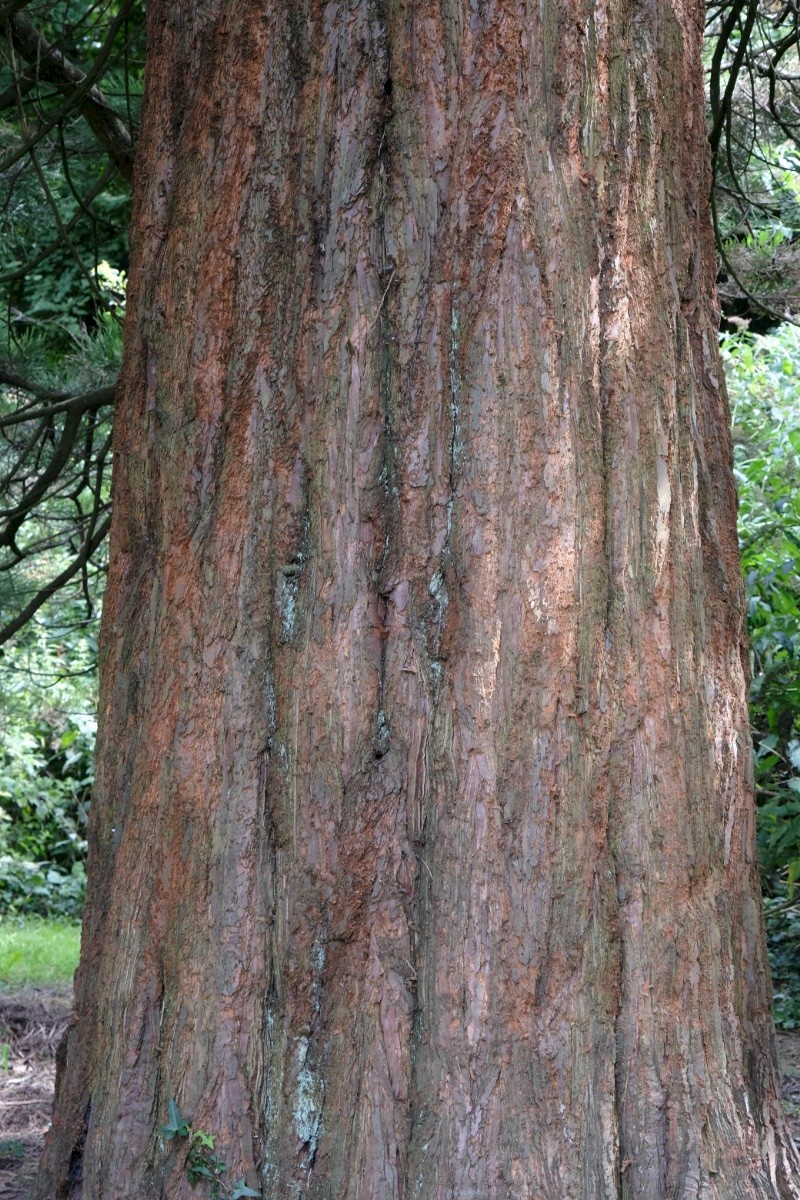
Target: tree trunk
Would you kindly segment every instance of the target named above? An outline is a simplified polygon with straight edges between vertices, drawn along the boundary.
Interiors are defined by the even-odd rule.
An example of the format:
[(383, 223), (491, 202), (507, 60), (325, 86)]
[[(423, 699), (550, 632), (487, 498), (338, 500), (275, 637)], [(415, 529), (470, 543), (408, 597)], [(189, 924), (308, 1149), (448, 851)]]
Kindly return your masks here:
[(55, 1115), (38, 1181), (38, 1200), (188, 1199), (184, 1145), (158, 1137), (171, 1098), (265, 1200), (732, 1200), (797, 1197), (796, 1162), (780, 1113), (755, 847), (744, 638), (727, 405), (717, 352), (698, 0), (442, 0), (306, 0), (295, 3), (152, 0), (147, 94), (137, 172), (126, 360), (118, 404), (112, 564), (104, 615), (100, 751), (91, 831), (90, 884), (74, 1022), (62, 1051)]

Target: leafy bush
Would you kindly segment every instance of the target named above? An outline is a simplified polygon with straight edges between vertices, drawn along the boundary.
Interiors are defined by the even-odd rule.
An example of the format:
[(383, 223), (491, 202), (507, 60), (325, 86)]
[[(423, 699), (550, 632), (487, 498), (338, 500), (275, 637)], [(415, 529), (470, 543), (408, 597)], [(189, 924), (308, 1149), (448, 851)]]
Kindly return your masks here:
[(773, 1011), (777, 1027), (788, 1030), (800, 1029), (800, 989), (798, 977), (800, 968), (800, 903), (789, 903), (784, 888), (781, 894), (765, 898), (765, 913), (774, 990)]
[(11, 854), (34, 860), (48, 860), (62, 870), (70, 870), (74, 863), (82, 860), (85, 852), (84, 830), (93, 774), (92, 759), (93, 727), (86, 718), (69, 719), (63, 732), (41, 716), (27, 728), (14, 730), (0, 759), (0, 837)]
[(732, 404), (736, 475), (740, 496), (739, 528), (747, 595), (751, 672), (750, 714), (753, 732), (759, 848), (767, 905), (767, 924), (776, 989), (775, 1020), (786, 1029), (800, 1024), (800, 912), (795, 901), (800, 874), (800, 329), (785, 324), (777, 333), (763, 337), (739, 336), (723, 340), (723, 353)]
[(29, 624), (12, 647), (4, 647), (0, 677), (0, 892), (0, 912), (79, 917), (85, 891), (86, 823), (93, 777), (96, 646), (92, 632), (78, 621), (71, 622), (68, 608), (50, 621)]
[(800, 874), (800, 336), (794, 327), (786, 326), (775, 336), (726, 338), (723, 347), (733, 410), (736, 473), (740, 498), (739, 518), (743, 568), (746, 582), (751, 653), (751, 721), (754, 737), (756, 782), (759, 807), (759, 840), (762, 864), (768, 878), (785, 871), (790, 895)]
[(86, 886), (86, 872), (83, 862), (76, 862), (68, 874), (47, 863), (34, 863), (8, 855), (0, 855), (0, 912), (6, 915), (39, 916), (49, 918), (79, 919), (84, 905)]

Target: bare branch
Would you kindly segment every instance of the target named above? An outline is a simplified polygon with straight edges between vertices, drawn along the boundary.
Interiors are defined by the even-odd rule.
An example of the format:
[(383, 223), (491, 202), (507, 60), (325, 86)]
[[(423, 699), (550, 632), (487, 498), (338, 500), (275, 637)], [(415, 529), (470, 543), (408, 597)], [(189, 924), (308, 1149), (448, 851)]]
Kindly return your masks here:
[(33, 616), (42, 606), (49, 599), (79, 573), (95, 551), (99, 548), (109, 531), (111, 522), (110, 515), (97, 527), (92, 529), (77, 556), (69, 566), (40, 590), (18, 615), (0, 629), (0, 646), (10, 640)]
[(23, 391), (35, 396), (39, 399), (54, 400), (61, 400), (65, 398), (64, 394), (43, 387), (18, 375), (10, 369), (0, 365), (0, 385), (4, 385), (19, 391)]
[[(79, 395), (67, 396), (57, 393), (46, 394), (41, 391), (35, 393), (32, 388), (16, 384), (10, 386), (20, 386), (20, 390), (27, 390), (43, 399), (53, 399), (54, 403), (39, 407), (29, 406), (9, 415), (0, 417), (0, 430), (28, 421), (49, 418), (62, 413), (78, 412), (79, 414), (114, 404), (116, 384), (105, 386)], [(7, 382), (2, 376), (0, 372), (0, 382)]]
[(52, 84), (68, 98), (80, 93), (80, 110), (96, 137), (122, 175), (131, 180), (134, 148), (132, 132), (125, 121), (116, 111), (96, 85), (85, 86), (88, 76), (56, 47), (49, 43), (25, 14), (19, 14), (8, 20), (13, 48), (34, 68), (36, 78)]
[[(85, 74), (81, 83), (74, 86), (63, 105), (48, 117), (34, 132), (15, 147), (0, 163), (0, 173), (2, 173), (24, 156), (52, 129), (56, 127), (69, 113), (80, 106), (94, 86), (96, 80), (101, 77), (105, 69), (119, 30), (125, 24), (134, 0), (125, 0), (110, 25), (102, 46), (99, 51), (90, 71)], [(0, 16), (0, 26), (4, 22)]]

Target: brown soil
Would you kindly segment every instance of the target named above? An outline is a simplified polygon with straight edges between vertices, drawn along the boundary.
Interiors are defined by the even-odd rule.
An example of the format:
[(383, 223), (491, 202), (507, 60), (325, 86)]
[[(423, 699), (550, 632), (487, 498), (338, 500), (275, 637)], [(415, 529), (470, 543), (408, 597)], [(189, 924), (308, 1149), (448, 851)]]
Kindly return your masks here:
[(26, 1200), (35, 1174), (45, 1132), (50, 1123), (55, 1073), (55, 1052), (68, 1020), (71, 998), (67, 991), (29, 989), (22, 992), (0, 994), (0, 1200)]
[[(0, 1057), (0, 1200), (27, 1200), (51, 1114), (55, 1069), (55, 1051), (68, 1021), (70, 998), (67, 992), (32, 989), (12, 994), (0, 994), (0, 1049), (4, 1044), (10, 1047), (8, 1070), (4, 1070), (4, 1060)], [(786, 1108), (796, 1143), (800, 1146), (800, 1033), (778, 1034)]]
[(778, 1046), (782, 1072), (784, 1104), (796, 1144), (800, 1147), (800, 1030), (792, 1033), (778, 1034)]

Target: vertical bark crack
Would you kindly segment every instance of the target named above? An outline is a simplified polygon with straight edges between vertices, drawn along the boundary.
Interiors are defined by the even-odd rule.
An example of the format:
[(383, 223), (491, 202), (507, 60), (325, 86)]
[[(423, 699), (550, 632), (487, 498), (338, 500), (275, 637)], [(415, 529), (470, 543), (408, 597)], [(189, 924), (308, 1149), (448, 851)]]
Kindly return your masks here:
[(383, 421), (380, 513), (381, 527), (381, 551), (375, 574), (378, 597), (378, 610), (380, 653), (377, 708), (373, 725), (372, 744), (376, 759), (383, 758), (389, 749), (391, 737), (390, 725), (385, 706), (387, 646), (390, 595), (394, 582), (392, 568), (392, 551), (395, 529), (399, 521), (399, 496), (397, 482), (397, 452), (393, 390), (392, 327), (390, 290), (395, 280), (396, 264), (389, 252), (387, 234), (387, 207), (391, 159), (389, 139), (393, 113), (392, 102), (393, 86), (391, 74), (387, 71), (383, 86), (382, 116), (378, 131), (375, 188), (376, 252), (377, 270), (382, 290), (373, 324), (378, 326), (378, 358), (379, 398)]
[(83, 1183), (84, 1173), (83, 1169), (84, 1151), (91, 1112), (91, 1099), (90, 1097), (84, 1112), (81, 1130), (70, 1154), (65, 1185), (60, 1193), (63, 1200), (82, 1200), (83, 1194)]

